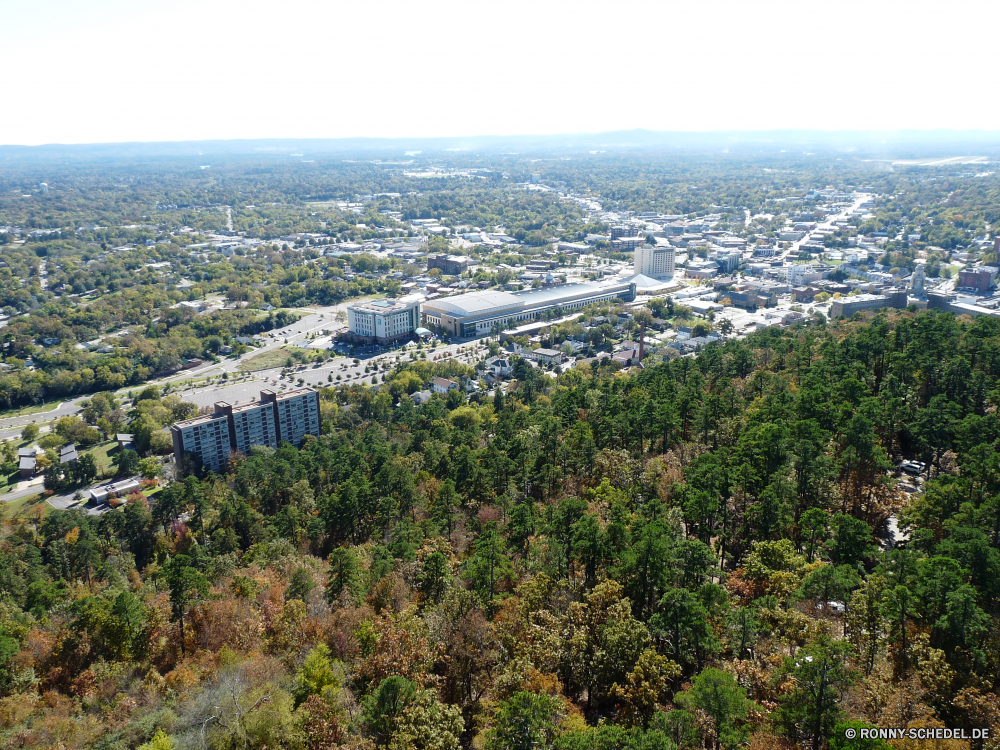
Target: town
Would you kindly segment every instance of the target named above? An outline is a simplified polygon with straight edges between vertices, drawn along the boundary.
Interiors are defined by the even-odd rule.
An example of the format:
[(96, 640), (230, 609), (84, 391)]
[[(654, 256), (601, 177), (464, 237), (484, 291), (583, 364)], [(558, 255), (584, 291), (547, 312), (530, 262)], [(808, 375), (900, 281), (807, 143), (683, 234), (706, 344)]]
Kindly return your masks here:
[(978, 726), (996, 713), (989, 680), (995, 659), (998, 491), (1000, 294), (996, 288), (1000, 235), (992, 161), (980, 156), (882, 160), (879, 152), (725, 150), (620, 149), (584, 148), (465, 150), (243, 151), (236, 145), (187, 156), (137, 145), (131, 157), (47, 146), (48, 160), (11, 153), (0, 179), (0, 575), (0, 740), (13, 746), (215, 750), (256, 747), (320, 750), (726, 749), (851, 750), (834, 739), (870, 726)]
[[(304, 436), (321, 434), (317, 389), (359, 384), (379, 391), (379, 375), (399, 363), (430, 356), (468, 364), (470, 374), (415, 384), (406, 395), (419, 406), (435, 393), (458, 389), (468, 396), (491, 398), (509, 387), (517, 358), (553, 377), (577, 365), (628, 370), (697, 354), (710, 344), (742, 339), (768, 327), (846, 318), (863, 311), (933, 309), (971, 316), (999, 316), (996, 288), (998, 237), (983, 233), (950, 250), (935, 245), (927, 227), (907, 222), (890, 229), (878, 218), (900, 199), (863, 185), (822, 186), (768, 198), (756, 209), (721, 205), (716, 213), (679, 214), (605, 209), (598, 195), (576, 193), (536, 172), (510, 188), (574, 208), (576, 223), (594, 230), (531, 240), (511, 236), (503, 226), (468, 226), (450, 217), (404, 220), (399, 193), (362, 195), (327, 206), (340, 215), (377, 215), (385, 227), (355, 223), (343, 242), (327, 233), (300, 232), (265, 240), (234, 228), (232, 208), (217, 211), (225, 228), (215, 233), (151, 225), (128, 227), (152, 236), (140, 245), (102, 246), (86, 265), (149, 253), (158, 255), (137, 270), (146, 282), (165, 284), (183, 298), (170, 306), (186, 320), (241, 314), (280, 316), (282, 327), (244, 335), (221, 331), (205, 354), (176, 364), (148, 380), (192, 403), (199, 416), (159, 426), (171, 439), (158, 441), (167, 476), (182, 476), (184, 455), (197, 456), (198, 466), (220, 472), (233, 455), (247, 456), (252, 446), (300, 445)], [(273, 263), (278, 253), (292, 265), (316, 268), (340, 285), (362, 281), (384, 291), (331, 305), (306, 305), (297, 316), (281, 308), (282, 294), (260, 283), (216, 293), (195, 282), (199, 266), (237, 261)], [(20, 447), (15, 497), (32, 493), (41, 481), (43, 447)], [(51, 288), (45, 260), (32, 268), (39, 287), (57, 299), (87, 301), (100, 293), (64, 282)], [(73, 345), (76, 350), (112, 356), (133, 331), (126, 327)], [(66, 232), (3, 226), (8, 248), (25, 247)], [(35, 413), (0, 418), (0, 437), (15, 440), (29, 424), (54, 433)], [(306, 396), (306, 427), (292, 429), (274, 405), (300, 402)], [(89, 399), (80, 397), (55, 405), (53, 419), (81, 415)], [(107, 482), (88, 491), (90, 512), (107, 512)], [(42, 336), (32, 342), (39, 353), (66, 348), (60, 337)], [(58, 465), (74, 465), (79, 445), (59, 444)], [(34, 371), (31, 355), (0, 365), (8, 370)], [(4, 326), (26, 315), (8, 305)], [(58, 508), (75, 504), (59, 495), (50, 501)], [(104, 435), (134, 447), (128, 434)], [(140, 477), (117, 477), (131, 488)], [(81, 227), (74, 233), (85, 236), (99, 227)], [(911, 262), (901, 263), (900, 248), (907, 248)]]

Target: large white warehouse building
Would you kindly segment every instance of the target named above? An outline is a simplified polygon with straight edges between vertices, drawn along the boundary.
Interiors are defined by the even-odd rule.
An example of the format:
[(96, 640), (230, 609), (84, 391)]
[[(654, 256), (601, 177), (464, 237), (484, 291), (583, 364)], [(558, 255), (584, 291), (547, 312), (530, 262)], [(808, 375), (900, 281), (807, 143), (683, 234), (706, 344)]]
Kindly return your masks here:
[(470, 338), (488, 335), (497, 328), (504, 328), (535, 319), (550, 310), (570, 311), (597, 302), (617, 300), (628, 302), (635, 300), (636, 285), (628, 280), (601, 283), (579, 282), (514, 292), (498, 291), (474, 292), (425, 302), (422, 307), (423, 323), (460, 338)]

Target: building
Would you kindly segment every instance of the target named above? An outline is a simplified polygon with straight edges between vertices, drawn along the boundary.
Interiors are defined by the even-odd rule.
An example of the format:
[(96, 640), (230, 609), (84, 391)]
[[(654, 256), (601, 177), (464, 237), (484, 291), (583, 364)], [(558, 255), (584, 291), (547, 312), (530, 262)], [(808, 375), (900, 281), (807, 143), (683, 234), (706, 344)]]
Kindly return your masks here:
[(902, 309), (907, 306), (907, 295), (905, 290), (897, 289), (890, 289), (880, 294), (864, 294), (833, 300), (831, 305), (830, 318), (835, 319), (843, 315), (849, 317), (858, 312), (867, 310), (889, 308)]
[(787, 278), (789, 283), (793, 286), (802, 286), (823, 279), (823, 271), (809, 264), (793, 264), (787, 268)]
[(695, 279), (710, 279), (718, 275), (719, 267), (714, 261), (691, 261), (685, 271), (685, 277)]
[(21, 479), (30, 479), (34, 474), (37, 468), (36, 455), (36, 448), (22, 448), (18, 450), (18, 463), (19, 475)]
[(233, 406), (220, 401), (224, 413), (230, 418), (231, 446), (242, 455), (248, 455), (251, 447), (255, 445), (266, 445), (276, 449), (278, 442), (278, 435), (273, 404), (262, 399), (262, 401)]
[(997, 268), (985, 266), (979, 268), (967, 267), (960, 270), (958, 281), (956, 287), (962, 289), (969, 289), (979, 292), (985, 292), (992, 286), (995, 281), (997, 273)]
[(548, 271), (557, 267), (558, 263), (554, 260), (540, 259), (536, 259), (536, 260), (529, 262), (526, 266), (527, 271), (534, 272)]
[(230, 455), (235, 450), (230, 441), (229, 418), (220, 408), (224, 402), (217, 402), (215, 406), (215, 413), (177, 422), (171, 427), (171, 431), (175, 460), (179, 461), (184, 454), (193, 454), (199, 457), (203, 465), (217, 472), (228, 463)]
[(709, 255), (709, 259), (717, 263), (720, 273), (730, 274), (738, 270), (742, 259), (742, 254), (739, 250), (727, 249), (712, 251)]
[(645, 237), (635, 236), (626, 236), (612, 241), (612, 248), (617, 251), (627, 252), (628, 251), (633, 251), (645, 245)]
[(504, 377), (509, 376), (512, 371), (511, 363), (508, 358), (500, 356), (495, 356), (486, 360), (486, 368), (496, 377)]
[(433, 379), (432, 384), (432, 388), (434, 393), (446, 394), (447, 392), (458, 388), (458, 384), (453, 381), (448, 379), (438, 377)]
[(672, 279), (675, 272), (675, 251), (672, 247), (660, 246), (643, 246), (635, 249), (634, 260), (635, 274), (644, 276), (659, 280)]
[(116, 440), (120, 451), (125, 450), (136, 450), (133, 440), (133, 434), (127, 433), (118, 433), (116, 436)]
[(471, 262), (471, 258), (464, 256), (457, 256), (442, 253), (428, 256), (428, 270), (436, 268), (440, 269), (445, 275), (459, 275), (466, 270)]
[(524, 350), (523, 354), (527, 357), (536, 361), (551, 364), (561, 364), (564, 358), (562, 351), (545, 348), (540, 348), (533, 350)]
[(423, 390), (409, 395), (415, 405), (419, 406), (430, 401), (433, 393), (429, 390)]
[(514, 292), (498, 291), (479, 291), (430, 301), (421, 306), (424, 324), (463, 338), (470, 338), (489, 335), (496, 330), (536, 319), (548, 311), (567, 312), (595, 303), (616, 300), (627, 302), (635, 301), (636, 285), (628, 281), (613, 281), (603, 283), (579, 282)]
[(630, 367), (639, 364), (642, 358), (642, 352), (640, 348), (625, 348), (611, 355), (613, 360), (623, 367)]
[(969, 315), (975, 317), (982, 315), (987, 315), (996, 317), (1000, 316), (1000, 310), (988, 308), (966, 302), (961, 302), (953, 294), (933, 292), (928, 292), (927, 297), (928, 301), (927, 308), (951, 312), (956, 315)]
[(71, 443), (65, 445), (60, 449), (59, 460), (59, 464), (66, 464), (78, 460), (78, 453), (75, 444)]
[(278, 442), (287, 442), (293, 445), (300, 445), (306, 435), (319, 436), (321, 430), (320, 417), (319, 394), (311, 388), (300, 388), (284, 393), (277, 394), (269, 390), (261, 390), (261, 401), (273, 403), (277, 437)]
[(90, 500), (95, 503), (102, 503), (112, 497), (121, 497), (140, 490), (140, 484), (134, 477), (116, 482), (103, 485), (90, 490)]
[(247, 455), (254, 445), (265, 445), (273, 448), (283, 441), (299, 446), (306, 435), (320, 436), (320, 414), (318, 393), (311, 388), (302, 388), (280, 394), (262, 389), (259, 402), (233, 406), (226, 402), (215, 402), (214, 413), (175, 423), (171, 428), (175, 459), (179, 460), (185, 453), (197, 455), (206, 467), (218, 472), (227, 464), (232, 454)]
[(729, 291), (720, 293), (720, 299), (729, 299), (733, 306), (753, 312), (760, 307), (775, 307), (777, 303), (775, 295), (766, 293), (754, 287), (748, 287), (738, 291)]
[(412, 295), (406, 297), (355, 303), (348, 307), (348, 326), (350, 339), (364, 343), (390, 343), (412, 337), (420, 324), (420, 296)]
[(794, 296), (796, 302), (812, 302), (819, 290), (814, 287), (807, 286), (805, 287), (796, 287), (792, 289), (792, 293)]

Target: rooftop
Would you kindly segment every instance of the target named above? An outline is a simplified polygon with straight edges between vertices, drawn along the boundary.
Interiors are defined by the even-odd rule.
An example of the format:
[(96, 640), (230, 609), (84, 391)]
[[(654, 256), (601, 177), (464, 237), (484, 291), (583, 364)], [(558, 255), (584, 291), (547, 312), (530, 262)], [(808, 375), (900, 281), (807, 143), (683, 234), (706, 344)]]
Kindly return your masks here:
[(269, 404), (266, 402), (262, 402), (253, 400), (250, 402), (236, 405), (232, 407), (232, 411), (234, 414), (239, 412), (262, 408), (268, 408)]
[(312, 389), (303, 387), (282, 393), (277, 394), (277, 400), (281, 400), (293, 397), (301, 396), (306, 394), (315, 393), (317, 392)]
[(226, 420), (227, 416), (222, 413), (218, 413), (214, 414), (202, 415), (189, 419), (176, 422), (173, 426), (174, 427), (182, 429), (196, 426), (219, 420)]
[(399, 298), (375, 300), (371, 301), (363, 301), (352, 304), (349, 308), (366, 312), (383, 313), (397, 311), (402, 311), (411, 307), (420, 301), (421, 297), (418, 295), (410, 295)]
[(456, 316), (465, 316), (511, 310), (533, 306), (557, 303), (563, 299), (590, 294), (598, 294), (622, 286), (628, 282), (608, 283), (602, 284), (586, 282), (575, 282), (557, 286), (511, 292), (493, 290), (474, 292), (429, 302), (424, 307)]

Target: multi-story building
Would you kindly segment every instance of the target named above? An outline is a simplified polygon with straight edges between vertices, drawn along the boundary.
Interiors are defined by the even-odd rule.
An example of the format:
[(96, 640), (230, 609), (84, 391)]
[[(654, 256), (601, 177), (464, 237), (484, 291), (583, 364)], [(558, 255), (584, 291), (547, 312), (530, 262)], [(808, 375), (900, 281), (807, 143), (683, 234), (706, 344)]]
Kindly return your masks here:
[(675, 272), (675, 251), (672, 247), (660, 246), (645, 246), (636, 248), (634, 258), (635, 273), (656, 279), (672, 279)]
[(645, 244), (645, 236), (624, 236), (613, 240), (612, 241), (612, 246), (615, 251), (633, 251)]
[(221, 401), (214, 404), (214, 413), (175, 423), (171, 428), (175, 459), (179, 460), (184, 454), (197, 455), (205, 466), (216, 472), (223, 469), (233, 454), (247, 455), (253, 446), (264, 445), (276, 448), (280, 441), (300, 445), (305, 435), (319, 436), (321, 430), (318, 392), (308, 388), (302, 388), (279, 394), (269, 390), (262, 390), (260, 401), (235, 406)]
[(986, 266), (981, 267), (967, 267), (960, 270), (958, 279), (957, 288), (974, 290), (978, 292), (986, 292), (993, 284), (997, 275), (997, 268)]
[(713, 251), (709, 254), (709, 258), (718, 264), (720, 273), (730, 274), (738, 270), (742, 259), (742, 254), (740, 250), (724, 249)]
[(305, 435), (319, 436), (320, 432), (319, 394), (311, 388), (300, 388), (295, 390), (279, 394), (269, 390), (261, 390), (261, 401), (272, 403), (277, 427), (277, 440), (299, 446)]
[(276, 449), (278, 442), (278, 436), (273, 405), (263, 399), (259, 402), (254, 402), (233, 406), (224, 403), (224, 412), (231, 416), (231, 443), (236, 451), (243, 455), (248, 455), (251, 447), (257, 445), (266, 445)]
[(351, 338), (364, 343), (389, 343), (411, 337), (416, 328), (420, 326), (420, 297), (415, 295), (394, 299), (389, 299), (355, 303), (348, 307), (348, 325)]
[(440, 269), (445, 275), (458, 275), (468, 268), (472, 258), (465, 256), (457, 256), (442, 253), (428, 256), (428, 270), (436, 268)]
[(222, 408), (224, 401), (215, 404), (215, 413), (201, 416), (175, 423), (171, 428), (175, 460), (179, 460), (185, 453), (198, 455), (203, 465), (217, 472), (228, 463), (233, 448), (230, 437), (229, 417)]
[(794, 286), (799, 286), (821, 280), (823, 277), (823, 270), (809, 264), (794, 264), (787, 267), (787, 279), (789, 283)]

